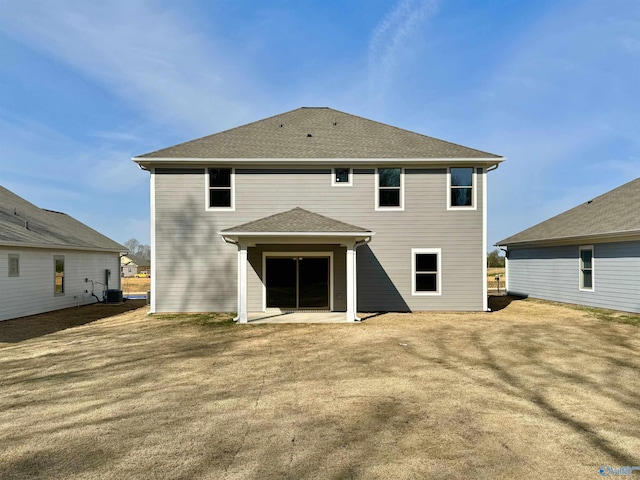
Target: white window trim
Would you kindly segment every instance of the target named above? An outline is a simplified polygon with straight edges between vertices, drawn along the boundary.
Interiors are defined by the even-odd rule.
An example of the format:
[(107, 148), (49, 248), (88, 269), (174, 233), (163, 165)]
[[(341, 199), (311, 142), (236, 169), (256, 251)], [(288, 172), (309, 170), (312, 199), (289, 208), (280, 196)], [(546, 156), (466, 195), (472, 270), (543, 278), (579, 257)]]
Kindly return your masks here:
[(405, 169), (401, 167), (400, 180), (400, 206), (384, 207), (386, 206), (380, 207), (379, 204), (379, 169), (389, 169), (398, 168), (400, 167), (394, 166), (387, 167), (382, 167), (376, 168), (375, 175), (374, 174), (375, 202), (374, 206), (376, 211), (404, 211), (404, 195), (405, 173)]
[(334, 310), (334, 270), (333, 251), (311, 251), (307, 252), (293, 251), (291, 252), (263, 252), (262, 257), (262, 312), (266, 312), (267, 308), (266, 304), (267, 300), (266, 285), (266, 259), (269, 257), (300, 257), (329, 257), (329, 309), (332, 313)]
[[(53, 292), (55, 297), (64, 296), (66, 291), (66, 287), (64, 277), (65, 279), (66, 268), (65, 255), (53, 255), (53, 275), (54, 279), (53, 286)], [(63, 263), (62, 289), (62, 292), (56, 292), (56, 262), (61, 259)]]
[[(8, 257), (8, 277), (10, 277), (15, 278), (20, 277), (20, 256), (19, 254), (15, 254), (9, 253), (7, 259)], [(11, 262), (14, 258), (17, 262), (17, 272), (14, 274), (12, 274), (11, 269)]]
[[(580, 291), (591, 292), (595, 291), (595, 264), (594, 245), (585, 245), (583, 246), (579, 246), (578, 259), (579, 288)], [(591, 253), (591, 278), (592, 288), (585, 288), (583, 285), (582, 258), (581, 255), (582, 251), (585, 251), (590, 249)]]
[[(441, 248), (413, 248), (411, 251), (411, 264), (412, 286), (412, 296), (442, 296), (442, 270), (441, 266), (442, 262), (442, 255)], [(416, 291), (416, 254), (437, 254), (437, 291), (431, 292)]]
[[(340, 186), (338, 187), (347, 186), (352, 186), (353, 184), (353, 168), (351, 167), (338, 167), (336, 168), (332, 168), (331, 181), (331, 185), (334, 186)], [(336, 182), (336, 170), (339, 169), (349, 169), (348, 182)]]
[[(213, 211), (228, 212), (235, 211), (235, 168), (227, 166), (209, 166), (205, 168), (205, 211)], [(230, 178), (231, 192), (231, 207), (209, 207), (210, 197), (210, 182), (209, 169), (212, 168), (227, 169), (231, 170)]]
[[(473, 166), (465, 165), (453, 167), (448, 167), (447, 172), (447, 177), (446, 200), (447, 210), (477, 210), (477, 167)], [(472, 206), (451, 206), (451, 168), (472, 168)]]

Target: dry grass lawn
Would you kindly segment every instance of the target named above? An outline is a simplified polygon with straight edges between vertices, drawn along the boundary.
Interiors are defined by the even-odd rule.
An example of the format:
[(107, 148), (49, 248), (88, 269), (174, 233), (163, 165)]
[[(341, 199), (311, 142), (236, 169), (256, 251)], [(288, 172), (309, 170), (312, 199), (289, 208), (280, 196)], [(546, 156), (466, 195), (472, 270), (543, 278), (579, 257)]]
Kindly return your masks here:
[(494, 313), (387, 314), (372, 317), (361, 324), (233, 326), (221, 315), (150, 317), (132, 301), (120, 306), (99, 305), (0, 323), (0, 479), (220, 479), (319, 478), (323, 479), (496, 478), (599, 478), (599, 466), (640, 466), (640, 328), (597, 319), (589, 312), (557, 304), (494, 297)]
[(150, 285), (151, 279), (147, 277), (148, 278), (125, 277), (121, 277), (121, 288), (125, 294), (136, 293), (147, 293), (150, 289)]

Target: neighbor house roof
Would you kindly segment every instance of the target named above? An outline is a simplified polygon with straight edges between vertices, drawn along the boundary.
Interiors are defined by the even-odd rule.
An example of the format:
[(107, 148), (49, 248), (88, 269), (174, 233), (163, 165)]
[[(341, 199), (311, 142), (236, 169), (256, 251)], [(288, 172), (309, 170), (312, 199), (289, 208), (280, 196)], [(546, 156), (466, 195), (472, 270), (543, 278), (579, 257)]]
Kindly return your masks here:
[(319, 108), (304, 107), (198, 139), (135, 157), (135, 161), (143, 164), (145, 159), (255, 159), (303, 159), (362, 158), (397, 159), (401, 158), (432, 159), (479, 159), (501, 161), (503, 157), (423, 135), (325, 107)]
[(9, 246), (74, 249), (125, 252), (126, 248), (66, 214), (40, 208), (34, 205), (0, 185), (0, 245)]
[(146, 267), (150, 266), (150, 261), (136, 255), (130, 254), (121, 257), (121, 265), (127, 265), (132, 263), (138, 266), (142, 267)]
[(564, 240), (582, 239), (592, 237), (621, 237), (640, 234), (640, 178), (632, 181), (554, 217), (496, 243), (496, 245), (510, 245), (515, 244), (553, 242)]
[(292, 234), (296, 233), (305, 234), (313, 233), (334, 234), (360, 234), (369, 235), (374, 234), (369, 229), (356, 226), (337, 220), (297, 207), (291, 210), (269, 216), (250, 222), (223, 230), (219, 233), (223, 235), (228, 234), (275, 234), (279, 233), (284, 234)]

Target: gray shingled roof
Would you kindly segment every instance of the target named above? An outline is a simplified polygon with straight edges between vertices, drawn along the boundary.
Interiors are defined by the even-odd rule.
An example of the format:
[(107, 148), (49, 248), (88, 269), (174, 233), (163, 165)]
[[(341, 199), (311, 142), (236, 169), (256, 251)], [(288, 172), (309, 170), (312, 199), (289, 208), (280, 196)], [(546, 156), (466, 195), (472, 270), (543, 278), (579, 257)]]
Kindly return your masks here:
[(0, 185), (0, 245), (18, 245), (30, 247), (73, 248), (127, 252), (126, 248), (71, 217), (63, 213), (42, 209), (34, 205)]
[(583, 237), (628, 235), (636, 233), (640, 234), (640, 177), (587, 202), (512, 236), (500, 241), (495, 245), (507, 245), (523, 243), (533, 243), (564, 239), (578, 239)]
[(370, 230), (342, 222), (298, 207), (291, 210), (269, 216), (250, 222), (223, 230), (219, 233), (256, 233), (260, 232), (287, 233), (359, 233), (369, 234), (372, 233)]
[(462, 146), (328, 108), (317, 108), (304, 107), (225, 131), (136, 157), (134, 160), (161, 158), (191, 159), (212, 158), (446, 158), (501, 159), (501, 156)]

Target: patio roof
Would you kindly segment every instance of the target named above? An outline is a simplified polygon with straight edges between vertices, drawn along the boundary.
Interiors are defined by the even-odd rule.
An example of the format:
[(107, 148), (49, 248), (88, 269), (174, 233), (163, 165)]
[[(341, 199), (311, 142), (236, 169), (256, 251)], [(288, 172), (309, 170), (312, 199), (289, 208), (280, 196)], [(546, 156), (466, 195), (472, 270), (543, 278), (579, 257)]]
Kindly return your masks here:
[(297, 207), (291, 210), (269, 216), (237, 226), (222, 230), (220, 234), (226, 238), (266, 236), (271, 237), (294, 236), (318, 236), (341, 237), (370, 237), (376, 233), (363, 227), (356, 226)]

